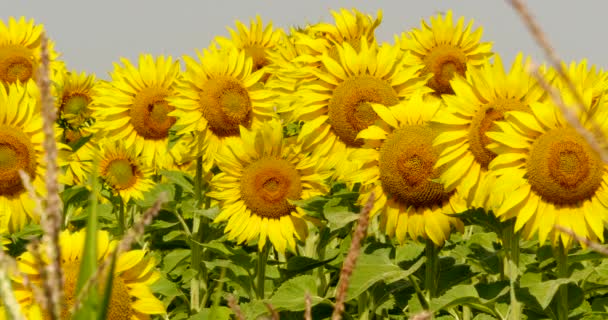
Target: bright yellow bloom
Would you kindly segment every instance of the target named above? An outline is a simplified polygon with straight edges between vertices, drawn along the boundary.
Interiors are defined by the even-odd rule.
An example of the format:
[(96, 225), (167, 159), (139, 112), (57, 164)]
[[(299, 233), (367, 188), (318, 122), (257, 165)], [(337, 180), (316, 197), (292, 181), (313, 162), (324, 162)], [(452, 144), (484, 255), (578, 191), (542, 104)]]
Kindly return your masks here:
[(279, 42), (284, 33), (282, 29), (278, 29), (274, 30), (271, 22), (264, 26), (259, 14), (254, 21), (252, 18), (249, 29), (241, 21), (236, 21), (236, 30), (230, 28), (228, 29), (231, 35), (231, 40), (224, 37), (218, 37), (214, 40), (219, 43), (222, 48), (233, 46), (246, 52), (252, 59), (253, 64), (252, 71), (256, 71), (269, 64), (269, 60), (268, 56), (270, 51), (272, 51)]
[(433, 125), (439, 132), (434, 144), (444, 148), (436, 165), (448, 168), (441, 175), (440, 180), (449, 191), (458, 188), (459, 193), (466, 198), (470, 206), (487, 208), (487, 200), (493, 193), (492, 184), (495, 177), (488, 172), (488, 163), (497, 156), (486, 147), (490, 141), (485, 132), (492, 129), (496, 122), (504, 119), (505, 113), (511, 111), (530, 112), (529, 105), (540, 100), (545, 93), (532, 76), (527, 73), (526, 66), (531, 62), (520, 54), (516, 58), (509, 72), (505, 72), (500, 56), (495, 54), (494, 63), (486, 62), (479, 68), (469, 70), (466, 78), (458, 76), (451, 82), (454, 89), (454, 95), (442, 95), (446, 106), (432, 119)]
[(255, 128), (261, 120), (275, 118), (273, 94), (270, 90), (265, 89), (261, 80), (264, 75), (264, 69), (253, 71), (253, 61), (244, 51), (233, 47), (227, 49), (219, 50), (213, 46), (198, 53), (199, 62), (189, 57), (184, 57), (186, 65), (186, 71), (183, 78), (179, 81), (177, 89), (177, 96), (169, 99), (169, 103), (176, 108), (168, 115), (178, 117), (175, 126), (179, 135), (194, 134), (192, 153), (196, 156), (203, 155), (203, 168), (205, 172), (210, 171), (215, 161), (215, 156), (224, 144), (233, 139), (238, 138), (240, 126)]
[[(545, 102), (534, 102), (530, 104), (531, 112), (511, 111), (505, 113), (505, 122), (500, 122), (496, 131), (490, 131), (485, 134), (493, 141), (486, 147), (497, 155), (488, 167), (498, 175), (495, 188), (491, 191), (499, 196), (494, 197), (495, 214), (503, 220), (515, 218), (515, 231), (522, 230), (523, 235), (529, 239), (537, 233), (541, 244), (549, 237), (553, 246), (558, 246), (560, 240), (567, 249), (574, 240), (567, 234), (554, 230), (554, 225), (561, 225), (588, 239), (603, 239), (604, 225), (607, 220), (608, 192), (606, 185), (608, 178), (608, 168), (599, 155), (580, 134), (568, 124), (558, 107), (551, 101)], [(607, 113), (591, 119), (587, 115), (591, 108), (593, 92), (592, 88), (586, 88), (581, 94), (584, 100), (584, 113), (577, 108), (571, 110), (586, 129), (593, 129), (592, 120), (603, 130), (608, 130)], [(566, 105), (574, 105), (575, 99), (570, 91), (562, 90), (561, 95)], [(605, 110), (608, 106), (605, 104), (600, 107)]]
[(371, 15), (364, 14), (354, 9), (350, 10), (340, 9), (340, 11), (330, 11), (335, 20), (334, 24), (324, 22), (308, 26), (304, 31), (293, 34), (296, 38), (296, 44), (307, 47), (318, 55), (332, 51), (334, 45), (341, 45), (348, 43), (355, 48), (358, 47), (362, 40), (370, 46), (376, 43), (375, 30), (380, 24), (382, 20), (382, 11), (379, 11), (375, 20)]
[(332, 157), (338, 157), (335, 162), (339, 165), (336, 169), (337, 179), (357, 169), (357, 164), (338, 160), (351, 150), (362, 146), (362, 141), (356, 139), (357, 134), (380, 119), (370, 104), (377, 103), (387, 106), (395, 105), (409, 98), (414, 91), (421, 90), (431, 91), (423, 85), (427, 79), (418, 75), (420, 67), (408, 67), (404, 65), (404, 54), (398, 47), (385, 44), (380, 47), (374, 44), (368, 46), (367, 42), (362, 39), (357, 50), (347, 43), (336, 46), (337, 58), (332, 58), (328, 53), (321, 55), (322, 67), (308, 69), (316, 80), (303, 83), (296, 94), (297, 99), (292, 112), (293, 121), (304, 121), (300, 138), (307, 146), (313, 146)]
[(143, 199), (143, 194), (152, 188), (154, 184), (151, 178), (152, 174), (151, 168), (147, 166), (137, 157), (133, 148), (127, 149), (122, 141), (117, 141), (103, 140), (97, 143), (100, 149), (88, 149), (83, 151), (92, 154), (86, 155), (87, 159), (91, 159), (94, 165), (86, 168), (94, 168), (96, 172), (87, 172), (87, 174), (94, 174), (102, 179), (110, 190), (121, 197), (124, 203), (128, 203), (131, 198), (136, 199)]
[(492, 55), (491, 50), (492, 44), (488, 42), (480, 43), (482, 27), (472, 31), (473, 20), (464, 27), (464, 17), (460, 17), (454, 25), (451, 9), (445, 15), (439, 14), (435, 17), (430, 17), (430, 25), (422, 19), (420, 29), (414, 29), (402, 35), (400, 40), (401, 48), (412, 53), (411, 58), (408, 63), (412, 65), (424, 65), (423, 74), (430, 74), (434, 76), (429, 79), (428, 86), (435, 90), (438, 94), (451, 93), (450, 81), (456, 73), (464, 77), (467, 65), (477, 66), (483, 63)]
[(462, 221), (447, 214), (463, 212), (468, 208), (457, 192), (447, 192), (442, 184), (435, 182), (443, 168), (434, 168), (441, 150), (432, 144), (433, 138), (438, 133), (427, 123), (439, 109), (441, 100), (432, 96), (423, 97), (421, 93), (414, 96), (407, 102), (390, 107), (379, 104), (370, 105), (384, 122), (385, 126), (373, 125), (357, 134), (359, 138), (365, 139), (366, 146), (353, 152), (352, 157), (363, 161), (362, 169), (348, 177), (353, 182), (362, 183), (359, 201), (362, 205), (367, 201), (371, 193), (375, 193), (375, 201), (371, 214), (381, 213), (381, 225), (388, 235), (396, 237), (399, 242), (404, 243), (407, 234), (416, 241), (419, 237), (432, 240), (437, 246), (442, 246), (449, 237), (453, 227), (462, 231), (463, 226)]
[(62, 126), (69, 130), (64, 134), (65, 142), (70, 143), (76, 141), (84, 135), (79, 130), (93, 123), (92, 112), (90, 105), (93, 99), (93, 93), (96, 82), (94, 73), (89, 75), (83, 72), (79, 74), (74, 71), (70, 72), (63, 72), (59, 74), (53, 88), (53, 92), (58, 113), (58, 120)]
[(139, 66), (135, 67), (126, 59), (120, 59), (123, 65), (115, 64), (114, 70), (111, 74), (112, 80), (105, 85), (100, 85), (94, 97), (93, 105), (96, 127), (103, 131), (105, 136), (111, 140), (124, 140), (125, 147), (134, 150), (135, 155), (142, 157), (143, 163), (157, 170), (169, 167), (174, 163), (174, 150), (168, 151), (169, 131), (176, 119), (168, 114), (176, 108), (169, 100), (176, 95), (175, 87), (179, 76), (179, 63), (170, 57), (159, 56), (155, 59), (150, 55), (141, 55), (139, 59)]
[[(120, 255), (116, 262), (112, 286), (112, 291), (108, 307), (107, 319), (144, 320), (155, 314), (165, 314), (166, 310), (162, 302), (154, 296), (149, 287), (160, 278), (160, 273), (156, 271), (154, 259), (146, 255), (146, 250), (131, 250)], [(76, 289), (83, 253), (85, 238), (85, 231), (80, 231), (73, 233), (64, 230), (59, 237), (59, 244), (61, 248), (61, 266), (64, 277), (64, 306), (62, 310), (61, 319), (67, 319), (69, 310), (75, 301), (76, 295)], [(17, 299), (28, 319), (40, 319), (47, 318), (48, 314), (35, 302), (32, 285), (41, 290), (42, 278), (39, 272), (40, 268), (37, 261), (32, 253), (28, 251), (17, 258), (19, 271), (27, 277), (29, 285), (21, 278), (14, 278), (13, 288)], [(98, 264), (108, 258), (116, 247), (118, 241), (110, 241), (108, 231), (98, 231), (97, 238), (97, 258)], [(98, 280), (97, 287), (104, 287), (104, 277)], [(43, 256), (43, 261), (47, 260)]]
[(368, 46), (376, 45), (375, 30), (380, 24), (382, 19), (382, 14), (379, 10), (377, 18), (361, 13), (355, 9), (351, 10), (341, 9), (338, 11), (331, 11), (336, 23), (320, 23), (307, 26), (302, 29), (291, 28), (289, 36), (283, 36), (283, 38), (273, 51), (269, 52), (269, 59), (272, 63), (268, 66), (271, 74), (270, 78), (267, 82), (267, 86), (276, 92), (281, 92), (276, 102), (281, 110), (281, 116), (288, 121), (294, 120), (291, 113), (296, 106), (298, 98), (295, 92), (301, 83), (315, 81), (316, 77), (311, 69), (322, 68), (323, 64), (321, 60), (322, 55), (327, 54), (334, 59), (339, 60), (337, 46), (348, 43), (357, 51), (361, 41), (367, 42)]
[(227, 222), (225, 230), (229, 239), (242, 243), (258, 243), (259, 250), (263, 248), (268, 238), (275, 248), (282, 253), (287, 249), (295, 251), (295, 238), (302, 240), (307, 236), (307, 227), (304, 218), (305, 212), (289, 200), (305, 200), (328, 191), (325, 180), (331, 173), (317, 169), (322, 159), (302, 151), (302, 147), (294, 138), (284, 138), (282, 124), (277, 119), (263, 123), (257, 130), (251, 130), (241, 127), (239, 139), (217, 153), (218, 165), (222, 172), (214, 176), (211, 182), (212, 191), (207, 195), (220, 201), (220, 213), (213, 222)]
[[(7, 24), (0, 20), (0, 81), (6, 85), (16, 82), (16, 81), (25, 82), (30, 79), (36, 79), (41, 57), (41, 36), (44, 32), (44, 26), (41, 24), (35, 24), (33, 19), (26, 21), (23, 16), (17, 20), (14, 17), (10, 17)], [(49, 41), (48, 45), (51, 73), (51, 79), (65, 68), (63, 62), (57, 61), (58, 54), (53, 49), (53, 42)]]
[[(592, 113), (598, 105), (599, 99), (608, 93), (608, 73), (602, 69), (598, 70), (595, 65), (588, 66), (587, 60), (583, 59), (580, 63), (571, 62), (569, 66), (563, 61), (561, 67), (565, 69), (568, 76), (580, 92), (584, 91), (589, 88), (592, 90)], [(569, 86), (565, 82), (561, 76), (555, 76), (554, 86), (556, 86), (558, 90), (569, 90)], [(549, 72), (556, 73), (552, 68)]]
[(46, 169), (44, 160), (42, 144), (45, 136), (42, 131), (42, 118), (40, 112), (39, 100), (31, 95), (32, 88), (36, 91), (36, 84), (32, 81), (28, 81), (25, 85), (13, 84), (6, 88), (0, 85), (0, 221), (1, 227), (7, 227), (9, 232), (14, 232), (21, 229), (31, 220), (36, 222), (39, 218), (34, 211), (34, 202), (25, 189), (21, 181), (19, 170), (23, 170), (31, 179), (36, 192), (44, 194), (44, 176)]

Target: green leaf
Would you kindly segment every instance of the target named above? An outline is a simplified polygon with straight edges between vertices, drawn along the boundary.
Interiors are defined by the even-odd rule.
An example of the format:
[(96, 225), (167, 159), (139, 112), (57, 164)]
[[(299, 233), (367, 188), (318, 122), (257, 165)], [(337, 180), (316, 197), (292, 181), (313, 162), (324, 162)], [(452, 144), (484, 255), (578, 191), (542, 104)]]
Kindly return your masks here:
[(347, 207), (338, 206), (340, 207), (329, 207), (324, 210), (324, 217), (328, 220), (330, 229), (333, 230), (339, 229), (358, 219), (359, 219), (359, 215), (348, 211)]
[(566, 278), (559, 278), (559, 279), (543, 281), (543, 282), (532, 283), (525, 286), (522, 284), (522, 289), (528, 289), (529, 293), (534, 297), (535, 297), (540, 306), (544, 309), (548, 307), (552, 300), (554, 296), (562, 285), (566, 285), (570, 283), (575, 283), (574, 279)]
[(274, 307), (278, 309), (293, 311), (301, 311), (305, 309), (305, 297), (307, 293), (310, 294), (312, 306), (316, 305), (324, 301), (325, 299), (316, 295), (317, 290), (316, 285), (316, 278), (311, 275), (303, 275), (301, 276), (295, 277), (283, 283), (277, 290), (271, 299), (271, 302)]
[(176, 283), (170, 281), (164, 277), (161, 278), (151, 285), (150, 284), (150, 289), (155, 293), (161, 294), (166, 297), (170, 297), (172, 298), (178, 296), (182, 296), (183, 294), (179, 289)]
[(599, 297), (594, 299), (593, 300), (591, 306), (592, 311), (597, 312), (608, 312), (608, 297)]
[(215, 206), (208, 209), (198, 209), (193, 211), (192, 213), (195, 217), (197, 215), (199, 216), (203, 216), (213, 221), (216, 218), (220, 211), (218, 206)]
[(377, 250), (370, 254), (364, 254), (360, 255), (355, 268), (351, 277), (349, 287), (347, 293), (347, 301), (357, 298), (363, 292), (379, 281), (383, 281), (388, 284), (398, 280), (405, 279), (417, 270), (423, 265), (425, 258), (421, 258), (408, 269), (404, 270), (394, 263), (389, 259), (390, 247)]
[(135, 200), (135, 203), (141, 207), (146, 208), (151, 207), (159, 197), (161, 193), (165, 193), (167, 195), (167, 199), (175, 199), (175, 186), (171, 183), (160, 183), (155, 185), (152, 189), (144, 194), (144, 199)]
[(191, 255), (191, 250), (187, 249), (175, 249), (166, 255), (163, 260), (163, 270), (166, 274), (167, 273), (173, 270), (181, 261), (185, 259)]
[(214, 307), (201, 309), (200, 312), (188, 318), (190, 320), (230, 320), (231, 318), (232, 312), (230, 308), (222, 306), (216, 306)]
[(183, 188), (183, 190), (190, 193), (194, 193), (193, 185), (191, 181), (189, 181), (188, 177), (187, 179), (188, 175), (180, 171), (161, 170), (160, 173), (163, 177), (167, 178), (168, 180), (169, 181), (178, 185)]
[(412, 261), (419, 257), (423, 253), (425, 248), (425, 244), (418, 242), (414, 242), (412, 241), (397, 247), (396, 250), (395, 259), (398, 263), (404, 261)]
[(268, 313), (268, 309), (262, 300), (254, 300), (252, 302), (240, 304), (240, 307), (242, 312), (245, 319), (257, 319), (261, 316)]
[(186, 233), (182, 230), (173, 230), (168, 233), (162, 236), (163, 241), (167, 242), (181, 240), (185, 240), (188, 238), (187, 237)]
[(337, 256), (337, 254), (332, 257), (328, 259), (322, 261), (302, 256), (294, 256), (289, 258), (286, 268), (289, 274), (293, 275), (294, 274), (303, 273), (316, 268), (334, 260)]
[(180, 223), (178, 222), (172, 222), (160, 220), (156, 220), (148, 227), (148, 231), (149, 230), (168, 229)]
[(486, 212), (482, 209), (472, 209), (464, 212), (450, 215), (459, 218), (464, 221), (466, 225), (478, 225), (494, 232), (500, 234), (503, 227), (503, 223), (490, 212)]
[(440, 310), (449, 308), (450, 307), (464, 304), (468, 302), (479, 302), (479, 296), (475, 286), (466, 284), (468, 285), (458, 285), (453, 287), (444, 294), (436, 299), (432, 299), (430, 305), (430, 309), (436, 312)]

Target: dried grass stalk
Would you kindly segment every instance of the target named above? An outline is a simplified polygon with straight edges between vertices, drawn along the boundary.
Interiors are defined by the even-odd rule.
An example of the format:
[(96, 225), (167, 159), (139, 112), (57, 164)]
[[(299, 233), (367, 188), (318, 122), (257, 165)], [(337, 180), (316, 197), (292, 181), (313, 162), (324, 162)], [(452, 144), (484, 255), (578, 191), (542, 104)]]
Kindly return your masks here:
[(341, 271), (336, 296), (336, 301), (332, 315), (332, 320), (341, 320), (344, 309), (344, 304), (351, 275), (356, 265), (357, 259), (360, 254), (362, 242), (366, 235), (367, 229), (369, 222), (369, 216), (374, 202), (375, 196), (372, 191), (366, 204), (360, 214), (357, 227), (354, 232), (352, 241)]
[(305, 308), (304, 319), (307, 320), (312, 320), (312, 304), (310, 292), (306, 292), (305, 299)]
[(411, 320), (428, 320), (432, 319), (432, 313), (428, 311), (425, 310), (412, 316), (410, 319)]
[(560, 225), (554, 225), (554, 229), (561, 232), (565, 233), (569, 235), (578, 241), (584, 244), (588, 247), (594, 251), (595, 251), (606, 256), (608, 256), (608, 249), (597, 242), (581, 236), (577, 234), (571, 229), (564, 227)]
[(46, 266), (47, 272), (47, 279), (43, 282), (43, 287), (49, 287), (45, 291), (50, 302), (49, 313), (52, 319), (59, 319), (61, 312), (61, 303), (63, 299), (63, 276), (61, 266), (61, 249), (59, 245), (59, 234), (62, 222), (61, 201), (59, 195), (59, 185), (58, 181), (59, 171), (56, 159), (58, 154), (54, 128), (57, 115), (51, 90), (51, 82), (49, 78), (50, 62), (48, 51), (48, 40), (44, 33), (41, 37), (41, 62), (40, 73), (38, 77), (38, 83), (41, 99), (41, 111), (43, 119), (43, 124), (45, 160), (47, 168), (45, 179), (46, 191), (46, 207), (41, 216), (41, 224), (43, 232), (42, 240), (49, 262)]
[(238, 304), (234, 295), (229, 295), (227, 298), (228, 305), (234, 313), (237, 320), (245, 320), (245, 318)]
[(265, 305), (269, 312), (272, 320), (280, 320), (280, 317), (277, 311), (276, 311), (271, 303), (266, 302)]

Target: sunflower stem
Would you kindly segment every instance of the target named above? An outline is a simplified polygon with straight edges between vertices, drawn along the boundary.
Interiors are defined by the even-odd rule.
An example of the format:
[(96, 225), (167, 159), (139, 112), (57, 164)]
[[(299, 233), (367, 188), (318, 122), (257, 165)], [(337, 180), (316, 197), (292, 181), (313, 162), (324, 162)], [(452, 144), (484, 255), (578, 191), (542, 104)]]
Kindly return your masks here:
[(264, 287), (266, 266), (270, 249), (269, 241), (268, 243), (267, 241), (260, 253), (259, 251), (259, 255), (257, 263), (257, 271), (256, 278), (257, 282), (256, 287), (257, 299), (264, 299), (265, 288)]
[(426, 238), (426, 247), (425, 252), (426, 256), (425, 279), (425, 288), (427, 291), (428, 297), (428, 301), (433, 298), (435, 298), (437, 294), (437, 290), (439, 270), (439, 256), (438, 256), (440, 249), (434, 244), (432, 240)]
[(119, 197), (119, 208), (117, 220), (118, 220), (118, 224), (121, 236), (122, 235), (124, 235), (126, 231), (125, 220), (125, 206), (122, 197)]
[(510, 285), (510, 298), (511, 300), (509, 312), (509, 319), (521, 319), (521, 305), (517, 299), (515, 294), (515, 290), (517, 285), (519, 258), (519, 232), (515, 232), (514, 228), (516, 220), (512, 219), (507, 223), (506, 223), (502, 231), (502, 238), (504, 254), (502, 270), (503, 272), (502, 276), (508, 278)]
[[(568, 265), (568, 255), (567, 250), (564, 246), (561, 240), (559, 242), (559, 247), (555, 251), (556, 258), (557, 262), (557, 274), (559, 278), (569, 278)], [(558, 320), (567, 320), (569, 312), (568, 299), (568, 292), (567, 283), (560, 286), (558, 295), (557, 312)]]
[[(190, 310), (197, 314), (201, 307), (201, 293), (203, 289), (206, 289), (207, 283), (206, 267), (203, 262), (203, 248), (198, 244), (202, 242), (203, 234), (203, 229), (200, 215), (195, 215), (193, 219), (192, 233), (194, 241), (191, 242), (191, 249), (192, 253), (191, 262), (191, 268), (195, 271), (195, 275), (191, 281), (190, 304)], [(202, 164), (202, 157), (198, 157), (196, 163), (196, 171), (194, 183), (194, 195), (196, 200), (197, 206), (201, 206), (203, 203), (203, 193)]]

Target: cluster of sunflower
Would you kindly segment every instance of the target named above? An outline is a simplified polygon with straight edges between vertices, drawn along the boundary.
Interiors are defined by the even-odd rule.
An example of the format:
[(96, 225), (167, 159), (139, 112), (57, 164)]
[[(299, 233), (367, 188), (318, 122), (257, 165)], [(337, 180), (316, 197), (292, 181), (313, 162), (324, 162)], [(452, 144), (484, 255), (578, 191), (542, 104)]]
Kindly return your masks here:
[[(125, 58), (116, 63), (107, 81), (90, 74), (69, 71), (50, 45), (51, 77), (58, 116), (56, 134), (60, 149), (61, 180), (66, 189), (89, 185), (89, 177), (99, 177), (104, 184), (100, 196), (122, 208), (143, 197), (171, 171), (183, 172), (204, 189), (209, 202), (220, 207), (213, 223), (223, 223), (228, 240), (255, 245), (261, 250), (271, 244), (278, 253), (294, 252), (315, 221), (299, 203), (328, 193), (333, 184), (342, 183), (358, 193), (360, 205), (373, 196), (372, 216), (378, 216), (383, 233), (401, 243), (426, 239), (441, 248), (454, 230), (463, 231), (464, 224), (456, 215), (478, 207), (503, 220), (514, 220), (514, 232), (568, 249), (574, 243), (570, 235), (553, 229), (559, 224), (584, 238), (603, 241), (604, 225), (608, 217), (607, 171), (599, 151), (568, 120), (529, 71), (531, 60), (519, 54), (508, 71), (489, 43), (481, 41), (482, 31), (460, 17), (456, 22), (449, 11), (422, 22), (421, 26), (396, 36), (393, 43), (377, 43), (375, 31), (383, 18), (345, 9), (332, 12), (334, 22), (313, 24), (285, 31), (263, 23), (259, 17), (248, 26), (238, 22), (228, 38), (219, 36), (205, 49), (183, 59), (185, 69), (172, 57), (142, 55), (135, 64)], [(20, 172), (28, 175), (37, 194), (45, 194), (42, 121), (36, 77), (40, 62), (40, 43), (43, 27), (23, 18), (0, 22), (0, 160), (0, 229), (7, 236), (39, 221), (31, 196), (22, 182)], [(582, 126), (594, 132), (608, 132), (608, 104), (604, 94), (608, 89), (608, 75), (583, 61), (563, 67), (576, 86), (573, 93), (555, 69), (543, 68), (543, 75), (569, 106), (584, 101), (583, 109), (571, 109)], [(133, 250), (118, 258), (112, 301), (134, 301), (126, 306), (117, 302), (115, 312), (137, 319), (165, 312), (162, 304), (148, 288), (158, 277), (154, 261), (145, 250)], [(63, 231), (61, 237), (68, 300), (72, 298), (83, 242), (82, 232)], [(32, 292), (23, 280), (15, 280), (18, 302), (36, 313)], [(19, 256), (19, 268), (32, 279), (39, 279), (31, 252)], [(114, 243), (106, 231), (99, 231), (101, 260)], [(65, 215), (77, 215), (79, 208), (66, 207)]]

